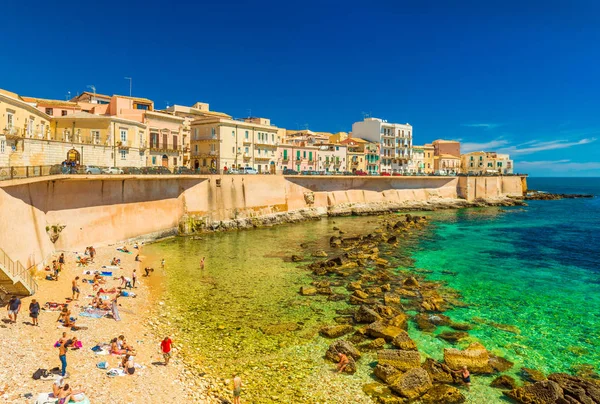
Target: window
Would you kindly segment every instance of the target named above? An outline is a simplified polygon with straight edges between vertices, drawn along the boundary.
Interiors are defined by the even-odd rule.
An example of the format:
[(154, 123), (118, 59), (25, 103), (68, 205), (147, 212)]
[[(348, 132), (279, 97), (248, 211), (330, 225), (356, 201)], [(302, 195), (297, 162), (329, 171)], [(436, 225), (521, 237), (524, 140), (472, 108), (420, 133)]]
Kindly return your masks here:
[(275, 143), (274, 136), (274, 134), (272, 134), (271, 138), (273, 143)]
[(232, 137), (235, 137), (235, 131), (232, 130)]
[(336, 146), (335, 150), (336, 148), (336, 151), (339, 151), (339, 146)]
[(296, 159), (299, 160), (300, 160), (300, 153), (302, 152), (298, 151), (297, 150), (297, 155)]
[(473, 167), (475, 165), (472, 163), (470, 163), (470, 167)]
[(152, 148), (158, 148), (159, 146), (159, 134), (157, 133), (151, 133), (150, 146)]
[(245, 154), (248, 154), (249, 152), (249, 148), (247, 147), (246, 146), (244, 150)]
[(135, 109), (142, 110), (149, 110), (149, 105), (143, 104), (136, 104), (135, 107)]
[(473, 155), (472, 157), (471, 155), (470, 160), (473, 161), (474, 159)]
[(152, 165), (156, 165), (156, 156), (152, 156)]
[(173, 165), (176, 166), (177, 166), (177, 157), (173, 157)]
[(176, 150), (178, 149), (178, 136), (174, 135), (173, 138), (173, 149)]
[(493, 163), (489, 162), (488, 163), (488, 167), (493, 167)]
[(211, 136), (214, 137), (216, 136), (216, 130), (213, 126), (211, 129)]
[(197, 127), (195, 128), (194, 129), (194, 140), (198, 140), (199, 136), (199, 131)]
[(33, 134), (34, 120), (35, 119), (31, 118), (30, 117), (29, 122), (27, 129), (28, 135), (31, 136)]
[(232, 154), (236, 153), (235, 152), (235, 147), (232, 147)]
[(13, 127), (14, 123), (14, 115), (11, 113), (7, 113), (7, 129), (11, 129)]
[(483, 156), (480, 156), (479, 159), (481, 162), (483, 160)]
[(313, 153), (311, 152), (309, 152), (309, 161), (311, 161), (312, 163), (313, 157)]
[(198, 151), (198, 146), (196, 143), (195, 148), (195, 152), (197, 155)]
[(214, 152), (216, 147), (215, 144), (210, 144), (210, 151), (213, 152)]
[(6, 143), (6, 141), (4, 140), (0, 140), (0, 153), (3, 154), (5, 153)]
[(248, 141), (249, 137), (249, 131), (246, 130), (245, 133), (245, 139), (247, 139)]
[(163, 134), (162, 137), (162, 144), (163, 142), (162, 148), (165, 149), (168, 147), (168, 136), (167, 134)]
[(284, 149), (283, 154), (283, 160), (288, 160), (288, 155), (287, 157), (288, 151), (287, 149)]
[(53, 108), (45, 108), (45, 113), (48, 115), (53, 115)]
[(122, 160), (126, 160), (127, 155), (127, 151), (126, 150), (122, 150), (120, 151), (121, 159)]
[(120, 132), (120, 138), (121, 142), (125, 143), (127, 140), (127, 129), (122, 129), (121, 127)]
[(41, 123), (40, 126), (40, 133), (39, 131), (40, 138), (44, 136), (45, 131), (45, 127), (44, 123)]
[(99, 144), (100, 142), (100, 131), (94, 130), (92, 130), (91, 133), (91, 139), (93, 144)]
[(497, 162), (497, 166), (500, 167), (502, 167), (502, 162)]
[(303, 157), (305, 160), (306, 156), (306, 151), (303, 151)]
[(61, 112), (61, 116), (66, 116), (67, 115), (67, 111), (66, 110), (62, 110)]

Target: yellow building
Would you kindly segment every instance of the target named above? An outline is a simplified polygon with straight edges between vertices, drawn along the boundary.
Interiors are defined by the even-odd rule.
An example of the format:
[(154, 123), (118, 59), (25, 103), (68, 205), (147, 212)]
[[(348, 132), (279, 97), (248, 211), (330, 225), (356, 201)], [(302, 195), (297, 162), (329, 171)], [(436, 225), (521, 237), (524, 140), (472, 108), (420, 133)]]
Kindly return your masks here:
[(43, 139), (47, 137), (49, 132), (50, 117), (46, 114), (30, 104), (24, 101), (18, 94), (8, 91), (0, 89), (0, 166), (5, 166), (12, 165), (13, 161), (13, 152), (21, 151), (25, 150), (24, 139)]
[(220, 170), (247, 167), (251, 167), (260, 172), (275, 172), (277, 161), (277, 147), (279, 143), (279, 128), (270, 124), (270, 119), (262, 118), (249, 118), (242, 120), (220, 117), (207, 117), (194, 120), (191, 125), (191, 152), (192, 168), (199, 171)]
[(434, 156), (434, 164), (435, 172), (439, 172), (443, 174), (456, 173), (460, 173), (461, 162), (461, 158), (450, 154), (443, 154)]
[(359, 171), (367, 172), (366, 147), (370, 142), (360, 138), (348, 138), (338, 143), (347, 146), (346, 171), (350, 172), (354, 172)]
[(472, 174), (513, 174), (513, 162), (508, 154), (501, 154), (494, 152), (485, 152), (482, 151), (463, 154), (461, 157), (461, 165), (463, 173)]

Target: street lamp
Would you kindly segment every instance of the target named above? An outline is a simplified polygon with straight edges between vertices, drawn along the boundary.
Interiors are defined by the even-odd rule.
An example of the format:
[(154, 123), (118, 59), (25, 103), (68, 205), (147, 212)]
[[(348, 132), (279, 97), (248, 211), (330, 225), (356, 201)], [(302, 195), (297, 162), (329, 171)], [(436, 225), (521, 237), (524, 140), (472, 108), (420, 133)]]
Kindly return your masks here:
[(129, 80), (129, 85), (130, 89), (129, 94), (130, 98), (132, 95), (132, 78), (130, 77), (124, 77), (124, 79)]

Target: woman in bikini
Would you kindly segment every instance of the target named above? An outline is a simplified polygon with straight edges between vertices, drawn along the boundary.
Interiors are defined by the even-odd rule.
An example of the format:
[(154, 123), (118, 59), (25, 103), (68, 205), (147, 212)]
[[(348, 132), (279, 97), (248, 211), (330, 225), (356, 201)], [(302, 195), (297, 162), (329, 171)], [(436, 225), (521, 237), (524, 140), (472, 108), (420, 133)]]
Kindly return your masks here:
[(117, 338), (113, 338), (111, 341), (110, 354), (119, 355), (125, 354), (126, 352), (125, 350), (120, 348), (118, 342), (117, 343), (118, 339)]
[(69, 384), (65, 384), (59, 391), (57, 396), (58, 400), (58, 404), (67, 404), (71, 401), (77, 402), (85, 400), (85, 390), (73, 391)]
[(64, 307), (58, 317), (57, 321), (58, 323), (61, 319), (62, 321), (64, 326), (67, 327), (71, 327), (75, 325), (76, 324), (70, 320), (71, 313), (67, 307)]

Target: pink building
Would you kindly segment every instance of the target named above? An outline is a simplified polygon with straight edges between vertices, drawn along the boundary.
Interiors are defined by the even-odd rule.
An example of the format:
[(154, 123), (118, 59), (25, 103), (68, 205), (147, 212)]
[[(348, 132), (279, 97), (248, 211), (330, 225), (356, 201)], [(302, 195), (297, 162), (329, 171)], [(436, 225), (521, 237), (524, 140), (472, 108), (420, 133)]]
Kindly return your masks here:
[(304, 171), (317, 171), (318, 155), (318, 147), (310, 146), (280, 145), (277, 149), (277, 166), (278, 170), (282, 170), (287, 169), (294, 170), (299, 172)]
[(82, 108), (76, 102), (46, 99), (31, 97), (24, 97), (23, 95), (22, 99), (27, 103), (32, 105), (40, 111), (52, 117), (59, 117), (64, 116), (71, 115), (77, 112), (81, 112)]

